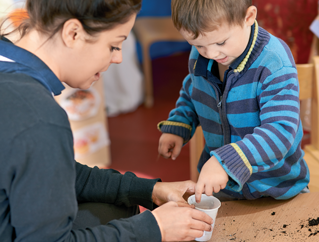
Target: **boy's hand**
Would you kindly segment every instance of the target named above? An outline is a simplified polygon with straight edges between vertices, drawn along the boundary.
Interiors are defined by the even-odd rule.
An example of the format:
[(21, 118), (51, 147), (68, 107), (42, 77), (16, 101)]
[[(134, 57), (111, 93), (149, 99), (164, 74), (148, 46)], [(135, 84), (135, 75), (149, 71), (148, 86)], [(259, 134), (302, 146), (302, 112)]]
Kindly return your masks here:
[(228, 175), (218, 161), (213, 155), (204, 165), (201, 170), (196, 187), (195, 188), (195, 193), (196, 203), (200, 202), (201, 198), (201, 194), (205, 193), (206, 195), (210, 196), (214, 193), (218, 193), (220, 190), (225, 188), (228, 181)]
[(159, 143), (158, 151), (160, 155), (161, 155), (165, 158), (172, 158), (172, 160), (175, 160), (178, 156), (182, 148), (183, 144), (183, 138), (179, 136), (172, 134), (167, 133), (163, 133), (160, 138)]

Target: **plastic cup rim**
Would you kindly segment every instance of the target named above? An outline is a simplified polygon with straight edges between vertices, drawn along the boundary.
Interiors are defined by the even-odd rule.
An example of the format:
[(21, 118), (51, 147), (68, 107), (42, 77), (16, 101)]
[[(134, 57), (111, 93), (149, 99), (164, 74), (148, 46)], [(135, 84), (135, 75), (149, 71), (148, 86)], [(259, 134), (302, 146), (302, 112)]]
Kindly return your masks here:
[[(202, 196), (211, 197), (213, 197), (215, 201), (216, 199), (218, 202), (218, 206), (214, 208), (209, 209), (205, 209), (199, 208), (195, 206), (196, 209), (203, 211), (210, 211), (215, 210), (220, 208), (221, 204), (220, 200), (214, 196), (207, 196), (206, 194), (202, 194)], [(191, 195), (188, 199), (188, 203), (191, 205), (195, 203), (190, 203), (190, 201), (191, 197), (195, 197), (195, 195)], [(195, 202), (196, 204), (196, 199)]]

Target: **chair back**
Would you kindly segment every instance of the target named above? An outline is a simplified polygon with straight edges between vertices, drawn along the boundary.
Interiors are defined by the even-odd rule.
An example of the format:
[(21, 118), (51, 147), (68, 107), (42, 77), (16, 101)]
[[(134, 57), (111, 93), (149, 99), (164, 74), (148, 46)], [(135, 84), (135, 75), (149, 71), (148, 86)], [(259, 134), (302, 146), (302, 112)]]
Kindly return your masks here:
[(296, 66), (298, 74), (299, 86), (300, 91), (299, 92), (299, 99), (302, 100), (311, 99), (312, 97), (312, 89), (314, 73), (314, 64), (312, 63), (308, 63), (310, 64), (297, 64)]
[[(300, 85), (300, 92), (301, 94), (306, 96), (306, 92), (310, 93), (311, 97), (311, 110), (311, 128), (310, 132), (311, 140), (310, 146), (315, 150), (317, 154), (314, 156), (318, 157), (317, 159), (319, 160), (319, 128), (318, 130), (319, 122), (319, 107), (318, 103), (319, 93), (319, 56), (314, 56), (311, 63), (313, 66), (312, 70), (308, 70), (308, 72), (313, 74), (308, 74), (310, 79), (312, 76), (312, 83), (307, 84), (306, 80), (302, 78), (306, 75), (304, 70), (300, 70), (300, 75), (298, 72), (298, 76)], [(300, 68), (307, 64), (299, 64), (296, 68)], [(303, 83), (304, 81), (306, 84), (304, 86)], [(304, 148), (307, 149), (307, 146)], [(298, 71), (299, 73), (299, 69), (297, 69)]]

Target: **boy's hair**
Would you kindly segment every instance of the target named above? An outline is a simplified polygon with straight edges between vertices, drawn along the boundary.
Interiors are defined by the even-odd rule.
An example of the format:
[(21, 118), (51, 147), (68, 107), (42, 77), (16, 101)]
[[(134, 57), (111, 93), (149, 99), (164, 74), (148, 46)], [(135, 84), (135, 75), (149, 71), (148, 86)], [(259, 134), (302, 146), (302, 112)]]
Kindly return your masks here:
[(222, 23), (226, 22), (230, 25), (238, 24), (238, 25), (242, 26), (246, 13), (247, 9), (252, 5), (252, 0), (172, 0), (171, 4), (172, 12), (172, 16), (173, 22), (175, 26), (178, 30), (184, 29), (188, 32), (193, 34), (195, 39), (206, 32), (213, 31), (217, 29)]
[(33, 28), (52, 37), (62, 28), (65, 22), (72, 18), (77, 19), (80, 21), (84, 29), (89, 35), (93, 35), (105, 30), (111, 29), (117, 25), (127, 22), (132, 15), (140, 10), (142, 0), (26, 0), (26, 8), (29, 18), (25, 19), (18, 29), (20, 32), (22, 38), (26, 33), (28, 31)]

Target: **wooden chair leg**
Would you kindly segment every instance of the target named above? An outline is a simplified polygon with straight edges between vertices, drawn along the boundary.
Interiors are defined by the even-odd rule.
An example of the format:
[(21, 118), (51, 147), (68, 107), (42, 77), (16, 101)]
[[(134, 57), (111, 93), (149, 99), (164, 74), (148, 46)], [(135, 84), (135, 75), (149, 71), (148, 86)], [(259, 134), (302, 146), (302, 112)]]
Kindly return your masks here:
[(150, 49), (150, 45), (146, 44), (143, 47), (143, 62), (144, 82), (144, 86), (145, 88), (144, 93), (145, 91), (144, 105), (148, 108), (152, 107), (154, 103), (153, 92), (153, 87), (152, 68), (152, 64), (149, 51)]
[(306, 151), (305, 154), (304, 158), (308, 166), (310, 173), (310, 182), (308, 186), (309, 186), (310, 192), (319, 192), (319, 161), (313, 155)]
[(189, 143), (190, 155), (190, 179), (196, 183), (199, 175), (197, 168), (197, 165), (203, 149), (204, 145), (204, 140), (202, 128), (201, 126), (198, 126), (192, 138)]

